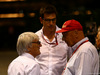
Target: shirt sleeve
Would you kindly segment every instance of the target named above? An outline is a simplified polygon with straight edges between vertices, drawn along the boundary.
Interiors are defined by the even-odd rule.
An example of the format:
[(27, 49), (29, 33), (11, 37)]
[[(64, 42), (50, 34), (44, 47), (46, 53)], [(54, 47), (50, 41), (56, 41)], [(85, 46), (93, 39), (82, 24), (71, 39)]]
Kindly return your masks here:
[(8, 75), (24, 75), (24, 67), (21, 63), (15, 62), (14, 62), (10, 64), (8, 68)]

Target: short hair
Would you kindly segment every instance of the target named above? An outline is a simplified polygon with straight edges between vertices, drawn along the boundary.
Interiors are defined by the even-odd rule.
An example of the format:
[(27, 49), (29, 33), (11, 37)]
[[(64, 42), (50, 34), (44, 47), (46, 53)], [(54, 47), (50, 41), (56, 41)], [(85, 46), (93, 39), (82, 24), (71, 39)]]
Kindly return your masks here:
[(55, 13), (57, 16), (57, 11), (55, 7), (55, 6), (52, 5), (48, 5), (43, 7), (40, 9), (40, 17), (44, 18), (44, 14), (46, 13), (47, 14)]
[(39, 40), (38, 34), (37, 36), (35, 33), (31, 32), (25, 32), (21, 34), (20, 34), (17, 41), (17, 51), (19, 55), (21, 55), (27, 51), (28, 51), (27, 48), (27, 47), (31, 45), (31, 43), (35, 40)]

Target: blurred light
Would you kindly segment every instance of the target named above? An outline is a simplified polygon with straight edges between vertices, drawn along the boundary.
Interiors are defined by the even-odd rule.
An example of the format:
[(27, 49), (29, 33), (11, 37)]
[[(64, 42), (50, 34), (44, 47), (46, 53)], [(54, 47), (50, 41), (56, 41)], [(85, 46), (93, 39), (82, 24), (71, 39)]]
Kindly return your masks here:
[(0, 14), (0, 18), (19, 18), (24, 17), (24, 14), (22, 13), (11, 13), (9, 14)]
[(79, 11), (76, 11), (72, 13), (75, 15), (79, 15)]
[(0, 0), (0, 2), (6, 2), (17, 1), (26, 1), (24, 0)]
[(93, 13), (89, 10), (87, 10), (86, 13), (87, 15), (91, 15)]
[(35, 15), (35, 13), (29, 13), (30, 18), (31, 17), (34, 17)]

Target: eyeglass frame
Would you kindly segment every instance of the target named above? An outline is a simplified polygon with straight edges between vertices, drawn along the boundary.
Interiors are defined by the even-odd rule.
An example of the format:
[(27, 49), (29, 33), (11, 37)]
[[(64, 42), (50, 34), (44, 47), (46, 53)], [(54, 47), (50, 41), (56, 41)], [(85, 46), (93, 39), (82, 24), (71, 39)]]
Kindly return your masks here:
[(51, 19), (47, 19), (43, 18), (43, 20), (49, 23), (50, 21), (55, 22), (56, 22), (56, 18)]

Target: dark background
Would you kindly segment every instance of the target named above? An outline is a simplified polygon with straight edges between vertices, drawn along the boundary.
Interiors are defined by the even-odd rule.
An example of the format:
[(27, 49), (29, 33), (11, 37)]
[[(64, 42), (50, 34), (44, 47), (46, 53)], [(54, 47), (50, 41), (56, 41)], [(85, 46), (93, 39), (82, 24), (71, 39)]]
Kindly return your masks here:
[[(4, 50), (4, 48), (11, 49), (11, 50), (16, 49), (16, 44), (19, 33), (20, 35), (22, 32), (29, 31), (35, 32), (38, 31), (40, 28), (41, 30), (42, 25), (40, 24), (39, 17), (39, 9), (43, 6), (49, 4), (50, 4), (54, 5), (57, 9), (58, 13), (57, 20), (57, 24), (60, 28), (61, 27), (63, 23), (67, 20), (71, 19), (75, 19), (79, 21), (82, 25), (83, 26), (85, 35), (88, 36), (87, 34), (88, 26), (91, 25), (92, 25), (94, 29), (94, 21), (96, 26), (97, 27), (97, 29), (100, 24), (99, 18), (100, 16), (100, 5), (99, 0), (31, 0), (19, 1), (21, 0), (14, 2), (0, 2), (0, 14), (15, 13), (23, 13), (25, 16), (22, 18), (0, 18), (0, 49)], [(94, 41), (91, 43), (95, 44), (95, 39), (94, 39), (96, 34), (97, 33), (93, 34), (95, 35), (89, 36), (89, 38)], [(34, 12), (36, 16), (32, 17), (28, 14), (31, 13)], [(91, 14), (88, 14), (86, 13), (88, 10), (91, 11)], [(78, 11), (80, 13), (77, 15), (73, 14), (76, 12)], [(94, 31), (97, 32), (97, 31), (98, 30)]]

